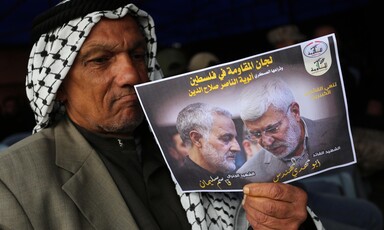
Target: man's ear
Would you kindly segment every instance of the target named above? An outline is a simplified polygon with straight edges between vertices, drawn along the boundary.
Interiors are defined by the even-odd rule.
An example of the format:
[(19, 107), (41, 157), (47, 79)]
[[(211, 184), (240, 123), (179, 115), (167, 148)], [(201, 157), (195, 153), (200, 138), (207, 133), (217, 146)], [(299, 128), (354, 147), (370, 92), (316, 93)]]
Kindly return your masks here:
[(298, 103), (294, 102), (293, 102), (289, 109), (290, 109), (290, 111), (294, 114), (297, 119), (300, 119), (300, 108)]
[(192, 144), (193, 145), (195, 145), (200, 148), (201, 146), (202, 148), (201, 141), (200, 143), (202, 136), (198, 131), (194, 130), (192, 130), (189, 134)]
[(251, 155), (252, 153), (251, 144), (249, 140), (245, 139), (244, 139), (242, 143), (244, 150), (247, 155)]

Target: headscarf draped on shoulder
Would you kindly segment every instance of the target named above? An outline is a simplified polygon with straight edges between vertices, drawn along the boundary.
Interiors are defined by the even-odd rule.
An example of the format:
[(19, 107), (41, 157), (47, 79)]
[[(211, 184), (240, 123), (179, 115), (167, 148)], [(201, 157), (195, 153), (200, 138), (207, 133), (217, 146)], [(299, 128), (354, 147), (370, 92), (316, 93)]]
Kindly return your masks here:
[(94, 25), (99, 22), (102, 17), (113, 19), (118, 19), (123, 17), (128, 14), (134, 16), (138, 21), (147, 41), (148, 57), (148, 73), (151, 80), (161, 79), (163, 75), (157, 63), (156, 58), (157, 41), (156, 39), (154, 22), (151, 16), (126, 0), (65, 0), (46, 12), (40, 15), (33, 20), (32, 37), (34, 43), (29, 57), (28, 66), (28, 71), (26, 79), (26, 93), (31, 107), (34, 112), (36, 123), (33, 133), (37, 132), (53, 123), (64, 112), (64, 108), (59, 101), (55, 100), (58, 89), (66, 76), (74, 61), (83, 43), (89, 34)]

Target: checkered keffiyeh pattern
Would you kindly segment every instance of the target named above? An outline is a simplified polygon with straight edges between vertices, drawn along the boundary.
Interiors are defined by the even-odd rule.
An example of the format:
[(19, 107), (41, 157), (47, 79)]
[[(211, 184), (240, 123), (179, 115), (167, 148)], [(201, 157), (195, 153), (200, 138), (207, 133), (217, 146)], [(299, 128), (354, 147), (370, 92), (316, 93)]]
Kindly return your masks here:
[(148, 50), (148, 70), (150, 79), (154, 80), (162, 78), (162, 73), (155, 58), (156, 54), (157, 44), (153, 19), (146, 12), (139, 9), (132, 3), (114, 10), (93, 12), (86, 15), (86, 16), (74, 19), (48, 33), (42, 34), (33, 46), (30, 55), (28, 65), (28, 72), (26, 80), (26, 91), (31, 107), (34, 111), (35, 119), (37, 124), (33, 131), (35, 133), (48, 126), (57, 118), (59, 113), (64, 109), (58, 101), (55, 101), (57, 91), (72, 65), (79, 50), (95, 24), (103, 17), (111, 19), (117, 19), (123, 17), (128, 14), (132, 15), (138, 19), (141, 27), (146, 37)]
[[(187, 217), (189, 221), (192, 226), (191, 230), (221, 230), (240, 229), (235, 227), (235, 221), (236, 213), (240, 205), (241, 199), (239, 199), (238, 194), (229, 192), (211, 193), (203, 193), (199, 192), (183, 193), (179, 185), (176, 183), (176, 189), (178, 193), (181, 198), (181, 202), (183, 207), (186, 211)], [(245, 222), (245, 216), (241, 216), (243, 217)]]

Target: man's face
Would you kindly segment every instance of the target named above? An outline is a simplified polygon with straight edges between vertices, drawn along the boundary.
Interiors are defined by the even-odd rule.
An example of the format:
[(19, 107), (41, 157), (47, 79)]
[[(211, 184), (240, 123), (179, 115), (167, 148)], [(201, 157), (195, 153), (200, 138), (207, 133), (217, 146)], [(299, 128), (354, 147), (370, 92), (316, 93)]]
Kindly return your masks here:
[(145, 39), (141, 32), (137, 23), (130, 15), (118, 20), (104, 19), (94, 26), (91, 32), (81, 48), (79, 53), (76, 58), (74, 63), (58, 93), (58, 99), (65, 102), (67, 113), (72, 120), (79, 125), (91, 131), (106, 134), (123, 135), (130, 132), (139, 125), (143, 118), (143, 114), (133, 85), (149, 81), (147, 72), (146, 57), (147, 52)]
[(229, 118), (222, 115), (214, 115), (214, 121), (213, 126), (209, 135), (207, 139), (202, 138), (202, 148), (201, 152), (207, 164), (213, 173), (218, 172), (230, 172), (236, 169), (235, 158), (237, 154), (240, 150), (239, 144), (236, 139), (237, 134), (235, 126), (233, 120)]
[(185, 157), (188, 155), (188, 150), (186, 146), (178, 133), (177, 133), (172, 136), (173, 146), (169, 149), (169, 153), (176, 161), (179, 165), (180, 166), (182, 166), (184, 162)]
[(180, 155), (183, 157), (187, 156), (188, 154), (188, 150), (186, 146), (182, 140), (179, 134), (178, 133), (174, 135), (173, 135), (172, 139), (174, 143), (175, 148), (179, 154)]
[(287, 112), (279, 110), (272, 106), (270, 106), (266, 112), (258, 119), (254, 121), (245, 121), (244, 123), (251, 133), (257, 135), (251, 135), (254, 140), (255, 140), (264, 148), (280, 159), (285, 157), (297, 150), (298, 145), (302, 142), (301, 137), (301, 128), (300, 123), (301, 121), (299, 113), (294, 111), (298, 110), (297, 105), (292, 105), (294, 106), (289, 107)]
[(246, 158), (246, 160), (247, 160), (251, 159), (254, 155), (258, 154), (258, 152), (262, 149), (260, 145), (257, 142), (246, 139), (243, 139), (242, 143)]

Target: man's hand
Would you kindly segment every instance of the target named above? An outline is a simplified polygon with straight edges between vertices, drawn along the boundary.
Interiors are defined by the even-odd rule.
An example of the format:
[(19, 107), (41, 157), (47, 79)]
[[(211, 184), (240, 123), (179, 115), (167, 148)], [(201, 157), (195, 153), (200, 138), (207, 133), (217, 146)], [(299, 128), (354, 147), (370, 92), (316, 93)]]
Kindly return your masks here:
[(307, 219), (307, 196), (306, 192), (299, 188), (292, 185), (281, 183), (252, 183), (246, 185), (243, 190), (244, 194), (243, 203), (243, 207), (246, 212), (247, 219), (254, 230), (261, 229), (283, 229), (288, 230), (299, 229), (299, 226)]

